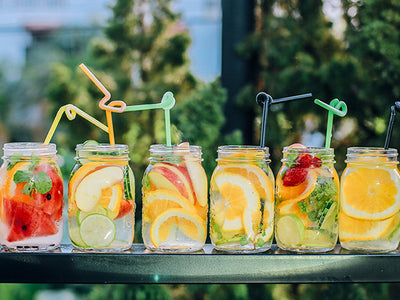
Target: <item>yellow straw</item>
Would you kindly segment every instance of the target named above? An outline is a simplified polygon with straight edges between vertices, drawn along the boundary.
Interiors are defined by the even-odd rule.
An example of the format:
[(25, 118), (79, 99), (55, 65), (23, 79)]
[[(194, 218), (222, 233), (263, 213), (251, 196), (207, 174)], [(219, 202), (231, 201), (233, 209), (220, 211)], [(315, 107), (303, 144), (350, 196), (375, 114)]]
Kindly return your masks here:
[(109, 128), (99, 121), (85, 112), (75, 106), (71, 104), (68, 104), (63, 106), (59, 109), (53, 122), (45, 139), (44, 144), (49, 144), (49, 143), (52, 138), (57, 127), (64, 112), (69, 120), (71, 120), (75, 119), (76, 115), (77, 114), (87, 120), (101, 129), (106, 132), (109, 132)]

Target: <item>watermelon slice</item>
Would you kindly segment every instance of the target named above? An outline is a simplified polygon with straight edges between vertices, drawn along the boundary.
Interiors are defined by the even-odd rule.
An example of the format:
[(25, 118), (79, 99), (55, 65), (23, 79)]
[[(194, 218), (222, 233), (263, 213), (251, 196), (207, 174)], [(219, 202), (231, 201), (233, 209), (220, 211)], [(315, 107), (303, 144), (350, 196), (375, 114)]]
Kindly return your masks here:
[(34, 189), (32, 193), (32, 197), (35, 207), (41, 210), (48, 215), (52, 216), (53, 220), (57, 221), (61, 218), (62, 214), (63, 200), (63, 182), (57, 171), (54, 167), (49, 164), (42, 164), (35, 167), (34, 174), (43, 171), (51, 178), (52, 184), (52, 188), (48, 193), (42, 194)]
[(7, 239), (8, 242), (20, 241), (28, 238), (35, 237), (47, 236), (56, 234), (58, 232), (58, 228), (50, 216), (35, 207), (21, 202), (17, 202), (3, 197), (3, 216), (6, 224), (10, 230)]

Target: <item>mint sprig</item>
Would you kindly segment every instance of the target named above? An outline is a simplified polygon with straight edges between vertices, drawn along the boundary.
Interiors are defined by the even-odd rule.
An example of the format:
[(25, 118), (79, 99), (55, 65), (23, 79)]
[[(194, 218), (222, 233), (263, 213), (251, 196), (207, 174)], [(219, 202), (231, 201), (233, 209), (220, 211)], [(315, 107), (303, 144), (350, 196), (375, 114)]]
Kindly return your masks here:
[(22, 193), (27, 195), (32, 193), (34, 188), (39, 194), (46, 194), (51, 190), (52, 186), (52, 182), (50, 177), (43, 170), (35, 174), (31, 171), (25, 171), (19, 170), (14, 174), (13, 181), (16, 183), (22, 183), (26, 182), (23, 188)]

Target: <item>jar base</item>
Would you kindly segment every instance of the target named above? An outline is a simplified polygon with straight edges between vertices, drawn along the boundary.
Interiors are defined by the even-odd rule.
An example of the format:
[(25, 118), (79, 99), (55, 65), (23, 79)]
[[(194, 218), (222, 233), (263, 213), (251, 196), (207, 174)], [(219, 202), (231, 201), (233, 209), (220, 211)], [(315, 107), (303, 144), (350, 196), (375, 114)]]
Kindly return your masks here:
[(2, 247), (2, 251), (11, 252), (46, 252), (55, 250), (59, 249), (60, 245), (61, 244), (53, 244), (49, 245), (23, 245), (13, 246), (1, 245)]

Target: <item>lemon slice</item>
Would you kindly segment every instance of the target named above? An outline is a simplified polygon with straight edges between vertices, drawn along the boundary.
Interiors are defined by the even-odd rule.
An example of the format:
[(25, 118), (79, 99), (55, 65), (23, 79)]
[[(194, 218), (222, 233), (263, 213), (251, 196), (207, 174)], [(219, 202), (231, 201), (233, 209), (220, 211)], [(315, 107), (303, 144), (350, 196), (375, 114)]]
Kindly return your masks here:
[[(191, 211), (181, 208), (174, 208), (166, 211), (161, 214), (156, 218), (151, 226), (150, 231), (150, 237), (152, 242), (154, 246), (158, 248), (161, 244), (169, 239), (171, 233), (173, 233), (173, 228), (177, 229), (189, 238), (193, 240), (199, 241), (203, 243), (205, 242), (206, 234), (205, 222), (198, 216)], [(175, 236), (174, 239), (175, 242)]]
[(183, 208), (189, 211), (193, 214), (197, 214), (195, 208), (191, 202), (179, 193), (175, 191), (163, 189), (159, 189), (154, 191), (146, 192), (143, 201), (143, 220), (146, 222), (151, 222), (162, 213), (169, 209), (176, 208)]
[(99, 202), (99, 205), (109, 210), (108, 218), (109, 217), (114, 220), (117, 215), (118, 215), (123, 197), (123, 188), (121, 183), (117, 183), (109, 187), (101, 190), (101, 198)]
[[(222, 172), (214, 177), (215, 182), (223, 199), (226, 203), (225, 218), (230, 221), (227, 225), (224, 222), (223, 230), (239, 230), (243, 227), (247, 236), (251, 239), (255, 238), (261, 219), (261, 207), (260, 198), (258, 193), (251, 181), (240, 175), (228, 172)], [(242, 223), (242, 227), (237, 226), (240, 219)]]
[(249, 179), (259, 194), (260, 198), (265, 199), (270, 202), (275, 201), (273, 196), (274, 192), (273, 186), (270, 179), (266, 174), (265, 171), (256, 165), (248, 164), (227, 164), (221, 166), (221, 172), (227, 172), (237, 174)]
[(115, 238), (116, 232), (116, 227), (112, 220), (106, 216), (99, 214), (91, 214), (82, 220), (80, 227), (80, 235), (82, 240), (88, 247), (97, 248), (103, 248), (108, 246), (112, 243)]
[(365, 220), (380, 220), (389, 218), (399, 211), (400, 207), (400, 191), (397, 186), (400, 186), (400, 177), (397, 169), (389, 168), (372, 168), (358, 167), (351, 170), (346, 169), (342, 177), (341, 194), (341, 208), (347, 216)]

